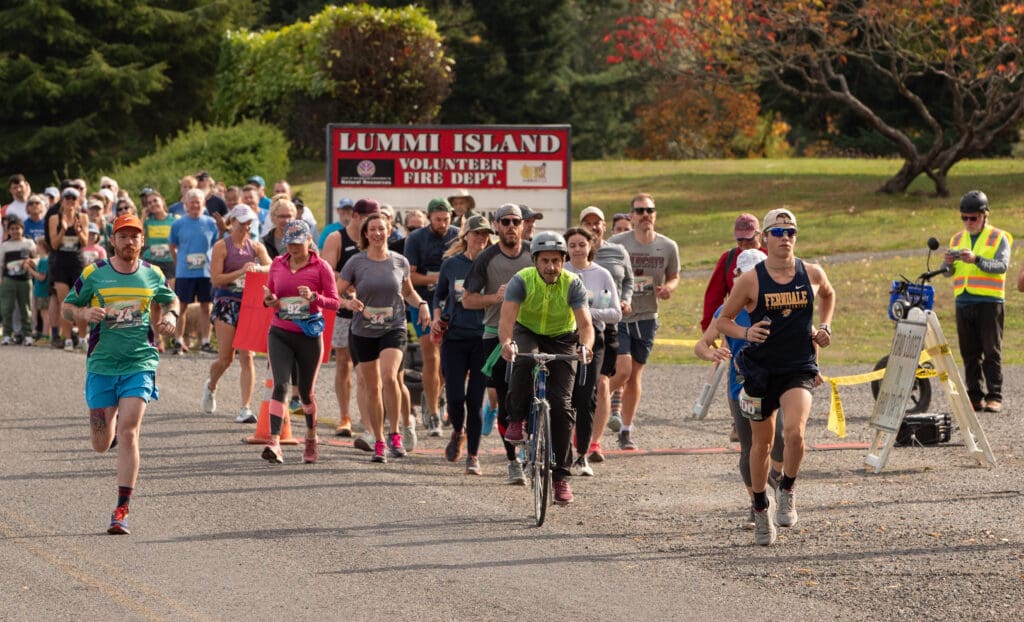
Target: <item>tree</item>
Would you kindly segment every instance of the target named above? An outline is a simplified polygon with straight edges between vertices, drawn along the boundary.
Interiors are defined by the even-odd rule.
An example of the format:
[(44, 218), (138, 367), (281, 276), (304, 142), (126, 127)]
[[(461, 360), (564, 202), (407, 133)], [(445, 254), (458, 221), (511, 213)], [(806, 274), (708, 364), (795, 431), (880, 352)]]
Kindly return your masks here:
[(212, 93), (211, 75), (215, 66), (220, 37), (229, 26), (241, 24), (254, 5), (248, 0), (127, 0), (120, 2), (73, 2), (69, 0), (4, 1), (0, 15), (0, 170), (22, 171), (31, 176), (50, 178), (86, 174), (141, 155), (153, 147), (155, 137), (168, 136), (187, 126), (191, 119), (207, 117)]
[[(624, 16), (608, 39), (616, 47), (609, 62), (642, 62), (668, 73), (682, 73), (746, 84), (767, 80), (793, 97), (839, 103), (894, 147), (904, 161), (901, 169), (878, 189), (885, 193), (902, 193), (922, 173), (932, 180), (937, 196), (949, 196), (947, 177), (951, 168), (963, 158), (984, 153), (1001, 137), (1016, 130), (1024, 116), (1024, 90), (1022, 86), (1024, 47), (1024, 4), (992, 0), (798, 0), (685, 0), (678, 2), (646, 0), (644, 15)], [(897, 105), (913, 112), (913, 117), (893, 113), (877, 103), (868, 85), (881, 86), (897, 96)], [(852, 80), (852, 76), (871, 76), (868, 80)]]

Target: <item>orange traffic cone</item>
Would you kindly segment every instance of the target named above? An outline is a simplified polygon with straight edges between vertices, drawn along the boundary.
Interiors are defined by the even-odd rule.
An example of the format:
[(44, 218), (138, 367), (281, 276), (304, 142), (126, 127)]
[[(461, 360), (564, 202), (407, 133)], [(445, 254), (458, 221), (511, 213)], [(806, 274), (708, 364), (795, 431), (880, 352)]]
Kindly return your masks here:
[[(269, 442), (271, 438), (269, 404), (272, 395), (273, 383), (272, 378), (268, 377), (265, 381), (265, 389), (258, 416), (255, 434), (244, 439), (244, 442), (251, 444), (264, 444)], [(299, 440), (292, 437), (290, 422), (290, 413), (286, 410), (283, 419), (280, 440), (281, 445), (299, 445)]]

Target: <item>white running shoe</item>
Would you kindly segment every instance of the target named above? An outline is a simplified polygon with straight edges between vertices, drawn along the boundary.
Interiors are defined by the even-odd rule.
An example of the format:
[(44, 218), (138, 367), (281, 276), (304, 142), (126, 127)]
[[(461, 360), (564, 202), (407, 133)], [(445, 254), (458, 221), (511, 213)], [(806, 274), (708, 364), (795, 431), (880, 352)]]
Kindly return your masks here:
[(235, 423), (254, 423), (257, 421), (257, 417), (249, 407), (241, 407), (239, 414), (235, 419)]
[(777, 530), (775, 524), (774, 500), (769, 499), (769, 507), (762, 511), (754, 511), (754, 517), (755, 525), (754, 529), (755, 543), (761, 546), (768, 546), (774, 543), (777, 537)]
[(777, 514), (776, 521), (779, 526), (786, 527), (793, 527), (798, 521), (798, 515), (795, 502), (795, 494), (793, 490), (786, 490), (780, 487), (776, 490)]
[(203, 384), (204, 390), (201, 406), (202, 413), (211, 414), (216, 411), (216, 407), (215, 390), (211, 390), (209, 387), (209, 379)]

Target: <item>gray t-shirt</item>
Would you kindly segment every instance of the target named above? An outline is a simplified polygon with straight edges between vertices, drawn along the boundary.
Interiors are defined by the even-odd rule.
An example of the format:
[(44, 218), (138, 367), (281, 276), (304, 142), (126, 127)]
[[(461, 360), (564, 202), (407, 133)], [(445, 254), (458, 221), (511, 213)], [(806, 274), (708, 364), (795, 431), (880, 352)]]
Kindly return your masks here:
[(341, 279), (353, 285), (356, 290), (356, 297), (365, 305), (361, 313), (354, 313), (350, 332), (361, 337), (379, 337), (390, 331), (397, 329), (405, 330), (406, 323), (404, 302), (401, 294), (404, 281), (410, 277), (410, 266), (406, 258), (401, 255), (389, 251), (389, 256), (383, 260), (370, 259), (364, 251), (350, 258), (344, 265), (340, 274)]
[[(529, 243), (522, 242), (518, 256), (509, 257), (502, 253), (499, 244), (495, 244), (485, 249), (476, 257), (464, 282), (464, 290), (487, 295), (496, 293), (501, 285), (507, 284), (518, 271), (533, 264), (529, 249)], [(486, 308), (484, 312), (484, 325), (496, 330), (499, 324), (501, 304), (495, 304)], [(494, 332), (489, 336), (485, 330), (485, 338), (494, 337)]]
[(657, 318), (658, 302), (655, 287), (665, 284), (668, 275), (679, 275), (679, 256), (677, 244), (666, 236), (656, 233), (652, 243), (644, 244), (637, 241), (633, 232), (629, 231), (613, 236), (609, 241), (622, 245), (629, 254), (634, 276), (634, 287), (632, 299), (632, 314), (622, 319), (627, 322), (652, 319)]
[(590, 314), (596, 331), (603, 331), (607, 323), (616, 324), (621, 318), (621, 310), (615, 284), (613, 278), (607, 269), (593, 262), (585, 269), (579, 270), (570, 262), (565, 262), (564, 270), (577, 274), (587, 290)]
[(622, 245), (607, 241), (602, 241), (601, 246), (597, 248), (593, 261), (607, 270), (611, 275), (616, 287), (619, 299), (624, 302), (631, 303), (634, 289), (634, 277), (629, 254)]

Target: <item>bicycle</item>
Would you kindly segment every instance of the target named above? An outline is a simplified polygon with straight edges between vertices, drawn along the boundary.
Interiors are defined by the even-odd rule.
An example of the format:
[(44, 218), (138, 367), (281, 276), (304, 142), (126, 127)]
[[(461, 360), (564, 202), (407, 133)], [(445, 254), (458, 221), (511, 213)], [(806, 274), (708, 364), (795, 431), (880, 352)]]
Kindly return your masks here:
[[(533, 372), (534, 379), (533, 398), (526, 422), (526, 436), (523, 443), (525, 470), (530, 478), (534, 505), (534, 515), (537, 527), (542, 526), (545, 519), (547, 507), (551, 501), (552, 471), (554, 460), (550, 429), (550, 406), (546, 398), (547, 364), (553, 361), (579, 361), (580, 354), (529, 353), (516, 353), (512, 363), (506, 367), (505, 381), (510, 384), (515, 360), (532, 360), (535, 365)], [(586, 365), (580, 365), (577, 381), (582, 385), (586, 383)], [(585, 346), (582, 352), (585, 360), (586, 352)]]
[[(912, 281), (901, 274), (898, 280), (892, 281), (888, 313), (889, 319), (895, 321), (905, 319), (913, 307), (923, 311), (932, 309), (934, 302), (934, 289), (928, 282), (934, 277), (944, 273), (945, 269), (928, 270)], [(907, 414), (917, 414), (927, 412), (932, 394), (930, 379), (917, 377), (911, 393), (910, 401), (906, 410)], [(929, 250), (925, 268), (930, 267), (930, 254), (939, 248), (939, 241), (932, 236), (927, 243)], [(877, 400), (882, 381), (871, 381), (872, 396)], [(889, 356), (885, 355), (875, 364), (874, 370), (884, 369), (887, 365)], [(927, 361), (919, 365), (919, 369), (934, 370), (932, 363)]]

